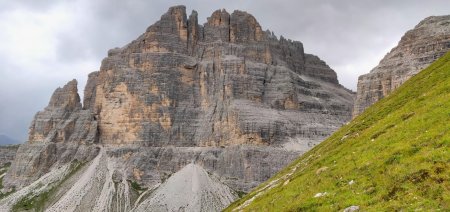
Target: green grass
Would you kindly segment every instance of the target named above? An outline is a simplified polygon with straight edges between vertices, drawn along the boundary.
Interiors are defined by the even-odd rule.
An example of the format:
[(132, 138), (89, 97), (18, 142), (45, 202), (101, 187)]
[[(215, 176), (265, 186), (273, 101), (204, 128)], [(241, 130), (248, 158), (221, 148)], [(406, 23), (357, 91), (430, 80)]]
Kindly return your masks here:
[(51, 187), (49, 190), (39, 194), (39, 195), (31, 197), (27, 197), (23, 198), (19, 201), (13, 206), (12, 211), (28, 211), (30, 210), (38, 212), (43, 211), (49, 202), (50, 198), (54, 195), (61, 185), (83, 167), (85, 163), (77, 162), (79, 161), (74, 161), (71, 165), (69, 174), (66, 175), (63, 180), (59, 181), (56, 185)]
[[(253, 197), (255, 199), (243, 210), (248, 211), (338, 211), (353, 205), (358, 205), (362, 211), (410, 211), (419, 210), (426, 211), (435, 210), (450, 211), (450, 206), (450, 52), (412, 78), (390, 95), (369, 108), (349, 124), (343, 127), (326, 140), (304, 155), (269, 180), (241, 199), (229, 206), (225, 211), (230, 211)], [(270, 189), (266, 189), (259, 193), (256, 191), (276, 179), (280, 180)], [(315, 198), (316, 193), (328, 192), (325, 196)], [(295, 166), (296, 170), (292, 175), (287, 176)], [(321, 172), (316, 171), (321, 168)]]

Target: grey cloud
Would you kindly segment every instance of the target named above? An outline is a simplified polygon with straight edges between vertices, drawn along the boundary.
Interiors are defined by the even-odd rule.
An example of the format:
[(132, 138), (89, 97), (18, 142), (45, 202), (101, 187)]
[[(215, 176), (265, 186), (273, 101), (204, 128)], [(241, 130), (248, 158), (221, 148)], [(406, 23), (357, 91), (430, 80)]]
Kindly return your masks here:
[(40, 1), (28, 0), (10, 1), (6, 0), (2, 0), (0, 3), (1, 3), (0, 12), (6, 11), (18, 8), (28, 8), (34, 10), (42, 10), (47, 8), (51, 6), (54, 2), (53, 0), (44, 0)]

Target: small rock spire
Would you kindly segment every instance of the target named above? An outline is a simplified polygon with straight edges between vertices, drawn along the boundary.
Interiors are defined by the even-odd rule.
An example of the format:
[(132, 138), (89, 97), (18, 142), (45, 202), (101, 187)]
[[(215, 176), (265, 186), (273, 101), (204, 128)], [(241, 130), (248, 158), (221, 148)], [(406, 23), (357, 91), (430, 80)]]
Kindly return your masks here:
[(73, 80), (69, 81), (65, 86), (57, 88), (54, 92), (47, 107), (48, 108), (55, 109), (59, 108), (63, 109), (67, 111), (71, 111), (80, 110), (82, 105), (81, 106), (80, 98), (78, 92), (77, 86), (77, 82), (74, 78)]

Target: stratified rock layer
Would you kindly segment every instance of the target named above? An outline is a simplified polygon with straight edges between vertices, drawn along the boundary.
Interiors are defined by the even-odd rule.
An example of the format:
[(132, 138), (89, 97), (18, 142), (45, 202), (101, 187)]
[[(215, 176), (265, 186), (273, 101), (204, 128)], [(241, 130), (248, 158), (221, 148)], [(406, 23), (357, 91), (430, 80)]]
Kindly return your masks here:
[(93, 145), (98, 140), (97, 123), (89, 110), (82, 110), (80, 100), (77, 89), (77, 80), (72, 80), (63, 87), (56, 89), (52, 96), (48, 106), (42, 111), (38, 112), (35, 116), (29, 130), (29, 137), (28, 142), (20, 146), (16, 153), (16, 157), (4, 179), (4, 183), (6, 187), (15, 187), (20, 188), (38, 179), (39, 177), (48, 172), (54, 167), (67, 163), (73, 160), (84, 161), (91, 160), (97, 154), (98, 148)]
[[(91, 110), (98, 121), (100, 143), (104, 145), (152, 147), (142, 151), (157, 151), (167, 152), (166, 147), (222, 147), (213, 157), (217, 157), (230, 147), (241, 145), (249, 146), (245, 151), (237, 148), (236, 152), (250, 151), (253, 159), (263, 153), (269, 158), (275, 157), (269, 149), (280, 148), (304, 152), (325, 138), (349, 119), (352, 105), (352, 94), (338, 84), (335, 72), (316, 56), (304, 54), (302, 43), (275, 37), (272, 33), (263, 31), (254, 17), (245, 12), (235, 11), (231, 15), (224, 10), (215, 11), (203, 26), (198, 25), (195, 11), (187, 18), (184, 7), (173, 7), (165, 14), (140, 37), (124, 47), (110, 50), (99, 71), (90, 75), (85, 92), (84, 108)], [(154, 168), (140, 168), (148, 165), (148, 160), (136, 159), (134, 176), (137, 181), (148, 183), (159, 181), (158, 176), (165, 172), (171, 173), (184, 166), (185, 162), (174, 167), (161, 165), (161, 152), (150, 160), (159, 164), (158, 173), (154, 173)], [(260, 164), (248, 163), (248, 168), (238, 170), (234, 176), (236, 188), (246, 190), (272, 174), (272, 169), (255, 174), (244, 170), (261, 168)], [(286, 153), (286, 162), (280, 163), (269, 159), (267, 166), (278, 168), (290, 161), (292, 153)], [(256, 152), (250, 149), (256, 146), (265, 146), (266, 150)], [(223, 167), (210, 167), (212, 172), (225, 172)], [(232, 159), (224, 156), (216, 159), (219, 164)], [(184, 157), (173, 153), (167, 153), (184, 162)], [(240, 155), (236, 164), (246, 161)]]
[(183, 7), (174, 7), (161, 17), (160, 21), (148, 28), (146, 33), (123, 48), (111, 50), (108, 57), (103, 60), (100, 71), (90, 75), (86, 91), (85, 109), (90, 109), (98, 119), (101, 143), (114, 145), (165, 146), (225, 146), (245, 144), (268, 145), (282, 145), (287, 137), (298, 137), (318, 142), (348, 119), (352, 100), (351, 94), (337, 83), (336, 73), (317, 57), (304, 54), (302, 43), (283, 39), (277, 39), (267, 32), (263, 32), (254, 17), (244, 12), (236, 11), (230, 15), (224, 10), (215, 11), (204, 26), (198, 25), (195, 11), (188, 20)]
[[(66, 205), (71, 199), (62, 199), (53, 205), (52, 209), (73, 208), (80, 210), (95, 210), (117, 204), (128, 209), (137, 201), (130, 191), (128, 182), (136, 183), (148, 188), (153, 188), (187, 165), (194, 163), (235, 191), (248, 191), (328, 136), (351, 118), (353, 94), (338, 83), (335, 72), (316, 56), (304, 53), (302, 43), (275, 37), (270, 31), (264, 31), (254, 17), (245, 12), (237, 11), (230, 14), (224, 10), (215, 11), (204, 25), (199, 25), (195, 10), (188, 18), (184, 6), (173, 7), (139, 37), (126, 46), (110, 50), (99, 71), (90, 74), (86, 85), (82, 108), (74, 80), (62, 88), (56, 90), (48, 107), (37, 114), (30, 129), (30, 140), (19, 149), (18, 156), (6, 177), (7, 186), (20, 188), (35, 180), (51, 169), (75, 159), (82, 162), (92, 160), (101, 147), (105, 153), (90, 166), (104, 171), (94, 171), (82, 175), (94, 179), (98, 186), (83, 197), (77, 196), (84, 206)], [(92, 188), (92, 182), (81, 180), (80, 185)], [(119, 200), (109, 196), (118, 193), (122, 196)], [(96, 175), (107, 177), (99, 182)]]
[(379, 65), (370, 71), (370, 73), (360, 76), (358, 80), (357, 95), (353, 111), (353, 116), (356, 116), (364, 111), (368, 107), (382, 98), (388, 95), (407, 80), (411, 77), (419, 72), (450, 50), (450, 16), (432, 16), (423, 20), (413, 29), (407, 32), (401, 39), (398, 45), (394, 48), (380, 61)]

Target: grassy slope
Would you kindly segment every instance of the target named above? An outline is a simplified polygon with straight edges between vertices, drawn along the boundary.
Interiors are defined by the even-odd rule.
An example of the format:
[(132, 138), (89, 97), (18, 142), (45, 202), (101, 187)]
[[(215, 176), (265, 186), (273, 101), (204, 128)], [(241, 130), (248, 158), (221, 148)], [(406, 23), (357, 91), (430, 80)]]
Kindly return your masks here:
[[(329, 211), (341, 210), (352, 205), (358, 205), (362, 211), (392, 211), (400, 209), (421, 209), (425, 210), (436, 209), (450, 210), (450, 52), (409, 80), (392, 94), (374, 105), (312, 150), (305, 154), (268, 181), (243, 198), (234, 203), (225, 210), (230, 210), (255, 196), (251, 204), (243, 209), (251, 211), (299, 211), (308, 210)], [(278, 179), (272, 188), (259, 191), (270, 182)], [(325, 196), (315, 198), (316, 193), (328, 192)], [(348, 183), (353, 180), (353, 185)], [(296, 171), (292, 171), (296, 166)]]

